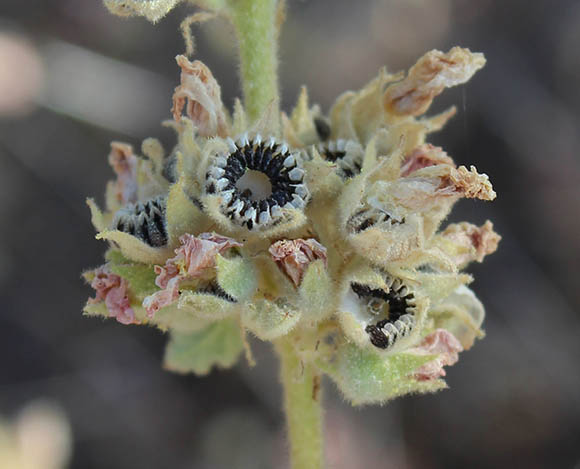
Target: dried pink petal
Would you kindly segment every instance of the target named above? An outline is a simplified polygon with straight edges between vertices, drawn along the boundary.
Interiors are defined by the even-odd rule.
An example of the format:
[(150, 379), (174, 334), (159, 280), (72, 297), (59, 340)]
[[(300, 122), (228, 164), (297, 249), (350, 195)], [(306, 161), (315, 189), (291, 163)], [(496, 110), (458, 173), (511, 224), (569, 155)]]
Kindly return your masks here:
[(447, 155), (440, 147), (436, 147), (430, 144), (425, 144), (416, 148), (407, 155), (401, 167), (401, 177), (405, 177), (418, 170), (427, 167), (443, 164), (453, 166), (455, 166), (452, 158)]
[(295, 286), (299, 286), (303, 276), (310, 262), (318, 259), (322, 259), (326, 265), (327, 256), (326, 253), (326, 248), (314, 239), (297, 239), (293, 240), (280, 240), (271, 245), (269, 249), (270, 254), (281, 270), (291, 279)]
[(484, 66), (486, 61), (482, 53), (473, 53), (468, 49), (454, 47), (447, 54), (437, 50), (430, 51), (420, 58), (414, 66), (410, 69), (406, 78), (400, 82), (387, 87), (384, 97), (384, 107), (387, 112), (398, 116), (410, 115), (415, 116), (426, 112), (434, 98), (442, 92), (445, 87), (452, 87), (467, 82), (475, 72)]
[(136, 319), (134, 311), (131, 307), (128, 292), (128, 282), (119, 276), (111, 272), (106, 264), (94, 270), (94, 277), (90, 286), (96, 290), (96, 297), (88, 300), (92, 303), (104, 301), (111, 318), (115, 317), (118, 322), (126, 325), (140, 323)]
[(218, 135), (224, 138), (227, 134), (227, 123), (221, 96), (220, 88), (208, 67), (199, 61), (190, 62), (185, 56), (179, 54), (176, 58), (178, 64), (181, 68), (181, 84), (175, 88), (172, 111), (175, 121), (179, 121), (185, 106), (187, 116), (192, 120), (201, 136), (213, 136)]
[(458, 353), (463, 351), (463, 347), (454, 335), (444, 329), (438, 329), (426, 336), (418, 346), (411, 349), (407, 352), (419, 355), (439, 355), (435, 359), (421, 366), (413, 375), (417, 380), (424, 381), (435, 379), (446, 375), (445, 371), (443, 367), (455, 364), (458, 360)]
[(490, 221), (486, 221), (481, 227), (465, 222), (449, 225), (439, 236), (446, 241), (450, 242), (453, 247), (451, 255), (453, 261), (460, 267), (464, 266), (472, 261), (482, 262), (485, 256), (491, 254), (497, 250), (498, 244), (502, 237), (493, 231), (493, 225)]
[(179, 239), (181, 246), (175, 249), (176, 256), (166, 261), (164, 267), (155, 266), (155, 272), (157, 276), (155, 282), (162, 290), (145, 298), (143, 305), (150, 316), (161, 308), (170, 304), (178, 299), (180, 285), (185, 281), (203, 276), (209, 268), (215, 267), (215, 260), (217, 255), (233, 247), (241, 247), (242, 244), (233, 239), (212, 233), (202, 233), (198, 237), (188, 234), (182, 235)]
[(115, 194), (117, 199), (120, 204), (124, 205), (128, 203), (135, 203), (137, 200), (137, 170), (138, 158), (134, 155), (132, 146), (128, 144), (117, 142), (111, 142), (111, 151), (108, 157), (109, 162), (117, 176), (117, 180), (115, 183)]

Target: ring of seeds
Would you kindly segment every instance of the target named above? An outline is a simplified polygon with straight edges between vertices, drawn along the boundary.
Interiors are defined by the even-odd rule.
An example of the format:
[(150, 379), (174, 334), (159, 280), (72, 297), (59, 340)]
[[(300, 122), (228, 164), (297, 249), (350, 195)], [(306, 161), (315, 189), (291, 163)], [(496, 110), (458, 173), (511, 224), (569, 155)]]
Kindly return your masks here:
[(303, 209), (311, 196), (304, 182), (304, 171), (301, 166), (299, 155), (290, 151), (286, 145), (276, 142), (273, 137), (264, 142), (259, 134), (251, 140), (245, 134), (238, 142), (228, 139), (230, 154), (216, 157), (206, 173), (205, 193), (221, 195), (221, 212), (235, 223), (250, 230), (259, 230), (277, 223), (283, 216), (282, 209)]
[(331, 141), (325, 144), (318, 144), (317, 149), (321, 156), (328, 161), (335, 163), (337, 166), (336, 173), (343, 179), (351, 178), (360, 173), (362, 168), (362, 160), (363, 156), (362, 152), (359, 154), (348, 151), (347, 146), (349, 141), (342, 139)]
[(367, 302), (367, 310), (374, 316), (383, 316), (384, 306), (388, 303), (388, 315), (379, 319), (373, 324), (366, 325), (365, 331), (369, 334), (370, 342), (375, 346), (382, 349), (387, 349), (391, 347), (400, 339), (409, 335), (415, 326), (415, 297), (403, 283), (398, 279), (389, 278), (389, 290), (375, 289), (361, 283), (351, 283), (351, 288), (360, 299)]
[(142, 240), (149, 245), (153, 247), (160, 247), (166, 245), (168, 237), (167, 234), (165, 213), (166, 207), (166, 199), (163, 195), (140, 203), (130, 204), (122, 208), (116, 213), (113, 221), (112, 228), (132, 235)]

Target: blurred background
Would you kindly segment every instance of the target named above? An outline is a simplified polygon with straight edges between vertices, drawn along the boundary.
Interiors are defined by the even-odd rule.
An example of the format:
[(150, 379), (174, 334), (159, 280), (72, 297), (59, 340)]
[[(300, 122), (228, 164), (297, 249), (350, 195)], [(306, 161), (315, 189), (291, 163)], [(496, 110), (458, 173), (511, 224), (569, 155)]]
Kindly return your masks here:
[[(354, 409), (344, 403), (330, 382), (326, 387), (327, 460), (329, 468), (431, 468), (478, 467), (580, 468), (580, 20), (580, 2), (571, 0), (368, 0), (291, 0), (281, 40), (281, 81), (285, 108), (292, 106), (303, 83), (325, 112), (341, 91), (361, 88), (385, 63), (391, 71), (408, 68), (424, 51), (461, 45), (485, 53), (489, 63), (465, 86), (448, 90), (434, 102), (430, 115), (455, 103), (459, 114), (430, 142), (443, 146), (458, 164), (472, 164), (489, 175), (499, 196), (493, 204), (461, 200), (449, 221), (467, 220), (479, 224), (490, 218), (503, 238), (498, 252), (468, 270), (475, 275), (474, 288), (487, 309), (486, 337), (447, 371), (450, 390), (434, 395), (399, 399), (385, 407)], [(173, 134), (159, 123), (169, 117), (171, 94), (180, 77), (173, 57), (185, 49), (177, 25), (192, 9), (183, 5), (155, 26), (142, 19), (124, 20), (110, 15), (98, 0), (1, 0), (0, 11), (0, 415), (10, 418), (29, 401), (42, 397), (58, 404), (70, 422), (73, 446), (70, 467), (86, 469), (286, 468), (286, 450), (276, 363), (267, 345), (253, 342), (258, 365), (251, 370), (244, 362), (229, 372), (214, 371), (206, 379), (171, 374), (160, 369), (165, 338), (157, 330), (82, 317), (81, 308), (92, 291), (80, 279), (81, 270), (101, 264), (105, 244), (95, 239), (84, 197), (95, 196), (101, 201), (106, 181), (113, 176), (107, 162), (110, 140), (124, 140), (139, 148), (143, 138), (156, 135), (171, 149)], [(233, 36), (226, 24), (216, 20), (194, 29), (198, 54), (221, 83), (224, 102), (230, 107), (238, 89)]]

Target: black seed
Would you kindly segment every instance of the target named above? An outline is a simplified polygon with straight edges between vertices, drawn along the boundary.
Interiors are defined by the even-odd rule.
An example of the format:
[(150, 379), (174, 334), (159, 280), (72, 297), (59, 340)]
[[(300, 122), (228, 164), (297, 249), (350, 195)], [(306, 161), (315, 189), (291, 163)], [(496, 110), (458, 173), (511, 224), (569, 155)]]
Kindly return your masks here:
[(323, 141), (328, 140), (328, 137), (329, 139), (331, 133), (331, 129), (328, 123), (322, 118), (319, 117), (314, 119), (314, 123), (319, 139)]
[(261, 168), (263, 153), (263, 151), (261, 147), (257, 147), (253, 154), (253, 159), (252, 163), (253, 167), (254, 170), (258, 170)]
[(267, 211), (269, 207), (268, 206), (268, 201), (266, 200), (260, 200), (258, 204), (258, 213), (260, 212)]
[(327, 149), (325, 149), (322, 153), (326, 160), (333, 162), (334, 162), (341, 159), (346, 155), (346, 151), (331, 151)]
[(236, 170), (232, 167), (228, 166), (225, 170), (224, 177), (235, 183), (243, 174), (243, 171), (238, 171)]
[(383, 331), (376, 326), (372, 325), (368, 325), (365, 330), (369, 334), (371, 343), (375, 346), (379, 348), (385, 349), (389, 347), (390, 343), (389, 338), (385, 335)]
[(207, 193), (212, 194), (214, 194), (216, 192), (216, 188), (214, 182), (211, 182), (207, 187)]
[(279, 205), (282, 206), (289, 200), (289, 198), (287, 194), (281, 191), (276, 191), (269, 197), (273, 200)]
[(247, 221), (247, 226), (249, 230), (252, 230), (253, 226), (253, 220), (251, 219)]
[(280, 171), (283, 166), (283, 162), (285, 158), (286, 157), (282, 156), (278, 155), (278, 156), (274, 157), (268, 166), (266, 173), (271, 176), (275, 178), (280, 176), (279, 175)]
[(359, 232), (364, 230), (368, 228), (373, 225), (373, 220), (369, 218), (368, 218), (356, 228), (356, 231)]
[(351, 169), (345, 168), (342, 172), (346, 179), (347, 178), (352, 178), (354, 176), (354, 172)]
[(272, 158), (272, 152), (270, 149), (266, 149), (263, 153), (263, 155), (259, 169), (264, 172), (266, 172), (266, 170)]

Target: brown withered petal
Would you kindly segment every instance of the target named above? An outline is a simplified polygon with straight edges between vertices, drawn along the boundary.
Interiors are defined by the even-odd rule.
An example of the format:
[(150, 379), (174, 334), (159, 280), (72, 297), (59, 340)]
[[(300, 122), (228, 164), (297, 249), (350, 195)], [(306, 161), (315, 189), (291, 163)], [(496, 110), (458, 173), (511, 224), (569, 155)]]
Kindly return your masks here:
[(444, 88), (451, 87), (462, 84), (468, 81), (476, 71), (483, 67), (486, 61), (482, 53), (473, 53), (468, 49), (454, 47), (447, 54), (437, 50), (432, 50), (420, 58), (416, 64), (410, 69), (406, 78), (400, 82), (389, 86), (386, 90), (383, 103), (386, 111), (391, 114), (402, 116), (407, 115), (416, 116), (426, 112), (434, 98), (442, 92)]
[(273, 259), (284, 273), (291, 279), (295, 286), (299, 286), (303, 276), (310, 262), (321, 259), (326, 263), (326, 248), (314, 239), (297, 239), (293, 240), (281, 240), (276, 242), (270, 246), (269, 251)]
[(149, 316), (153, 315), (157, 310), (174, 302), (179, 296), (179, 288), (182, 282), (189, 279), (200, 277), (210, 268), (215, 266), (215, 260), (217, 255), (233, 247), (241, 247), (242, 244), (233, 239), (218, 235), (214, 233), (203, 233), (196, 237), (187, 233), (179, 238), (181, 245), (175, 251), (176, 256), (167, 260), (164, 267), (155, 266), (155, 272), (157, 276), (155, 282), (162, 290), (144, 299), (143, 305), (147, 311)]
[(104, 301), (111, 318), (115, 317), (118, 322), (126, 325), (139, 323), (136, 319), (134, 311), (130, 305), (128, 293), (128, 282), (119, 276), (111, 272), (106, 264), (94, 270), (94, 277), (90, 286), (96, 290), (96, 297), (89, 300), (90, 303), (96, 303)]
[(419, 345), (409, 350), (409, 353), (420, 355), (438, 355), (437, 358), (423, 365), (414, 373), (414, 377), (421, 381), (425, 381), (439, 378), (446, 375), (445, 371), (443, 367), (455, 364), (458, 360), (458, 353), (464, 350), (461, 344), (454, 335), (444, 329), (438, 329), (425, 337)]
[(121, 206), (130, 203), (135, 203), (137, 200), (137, 166), (138, 162), (137, 157), (133, 152), (132, 146), (128, 144), (117, 142), (111, 142), (111, 151), (108, 157), (109, 163), (113, 169), (117, 176), (117, 180), (114, 184), (116, 197)]
[(199, 135), (204, 136), (213, 136), (218, 135), (224, 138), (227, 134), (227, 122), (221, 96), (221, 91), (219, 86), (208, 67), (198, 60), (191, 62), (183, 55), (177, 55), (176, 60), (181, 69), (181, 84), (174, 90), (172, 112), (175, 121), (180, 121), (183, 109), (186, 108), (186, 113), (197, 128)]
[(430, 144), (423, 144), (412, 151), (406, 156), (401, 167), (400, 172), (401, 177), (405, 177), (418, 170), (427, 167), (442, 164), (453, 166), (455, 166), (452, 158), (448, 156), (441, 147), (436, 147)]
[(440, 235), (444, 240), (452, 242), (453, 248), (452, 260), (460, 267), (465, 265), (472, 261), (482, 262), (485, 256), (491, 254), (496, 251), (499, 242), (502, 238), (493, 229), (493, 225), (488, 219), (481, 227), (465, 222), (449, 225)]

